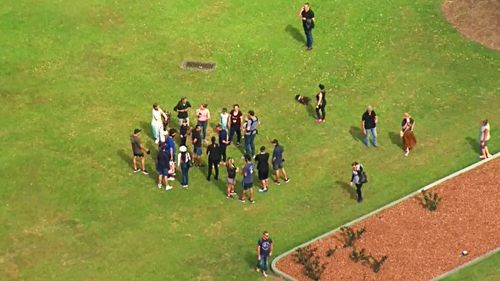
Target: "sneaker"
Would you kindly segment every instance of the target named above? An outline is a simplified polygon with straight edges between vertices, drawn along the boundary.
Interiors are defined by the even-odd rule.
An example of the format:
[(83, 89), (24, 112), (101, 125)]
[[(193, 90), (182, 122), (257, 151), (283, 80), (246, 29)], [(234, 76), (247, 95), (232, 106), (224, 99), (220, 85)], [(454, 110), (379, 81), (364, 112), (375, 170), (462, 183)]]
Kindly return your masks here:
[(148, 175), (149, 173), (148, 174), (147, 170), (142, 170), (142, 172), (144, 175)]
[(231, 192), (231, 196), (236, 196), (238, 194), (235, 192)]
[(322, 122), (321, 119), (315, 119), (316, 124), (317, 123), (321, 123)]
[(322, 119), (321, 122), (323, 122), (323, 123), (327, 121), (324, 119)]
[(264, 270), (262, 273), (265, 278), (267, 278), (268, 275), (267, 274)]
[(138, 168), (132, 170), (134, 171), (132, 172), (136, 173), (140, 171), (140, 169), (136, 169)]
[(170, 177), (169, 176), (168, 181), (173, 181), (176, 179), (174, 177)]
[(268, 189), (259, 188), (259, 192), (266, 192), (267, 190)]
[(239, 198), (240, 202), (245, 203), (247, 201), (244, 199), (240, 199)]
[(258, 268), (256, 268), (256, 272), (260, 272), (260, 269)]
[(182, 188), (188, 188), (188, 185), (182, 185)]
[(236, 142), (236, 145), (239, 146), (240, 144), (240, 142)]
[(160, 190), (162, 188), (162, 184), (159, 184), (157, 185)]
[(165, 189), (167, 191), (173, 189), (173, 187), (171, 186), (167, 185)]
[(274, 184), (278, 185), (282, 184), (278, 181), (274, 181)]
[(405, 157), (409, 155), (409, 152), (405, 152), (404, 155)]
[(250, 203), (254, 204), (255, 202), (255, 200), (249, 200)]
[(285, 183), (287, 183), (291, 180), (288, 178), (286, 180), (285, 178)]

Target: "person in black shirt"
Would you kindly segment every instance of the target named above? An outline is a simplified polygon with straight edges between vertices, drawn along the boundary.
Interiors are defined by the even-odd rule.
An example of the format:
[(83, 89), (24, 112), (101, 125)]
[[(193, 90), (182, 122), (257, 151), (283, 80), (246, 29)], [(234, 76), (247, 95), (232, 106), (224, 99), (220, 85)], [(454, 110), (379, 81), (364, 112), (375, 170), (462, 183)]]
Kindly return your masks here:
[(263, 145), (260, 149), (260, 153), (255, 156), (254, 158), (256, 162), (257, 166), (258, 173), (258, 177), (261, 182), (261, 187), (258, 192), (266, 192), (268, 191), (269, 181), (268, 179), (269, 175), (269, 153), (265, 152), (265, 147)]
[(206, 152), (208, 156), (208, 174), (207, 179), (209, 182), (212, 174), (212, 168), (216, 169), (215, 170), (215, 175), (213, 179), (218, 180), (219, 171), (218, 168), (221, 158), (220, 154), (220, 150), (219, 146), (216, 142), (216, 138), (213, 136), (211, 139), (211, 144), (207, 147), (207, 151)]
[(325, 112), (326, 102), (326, 93), (325, 86), (321, 84), (319, 84), (320, 91), (316, 94), (316, 101), (317, 99), (316, 107), (316, 111), (317, 117), (316, 122), (318, 123), (325, 122), (325, 118), (326, 114)]
[(198, 124), (194, 130), (191, 134), (192, 141), (194, 152), (193, 160), (194, 164), (194, 166), (200, 167), (201, 165), (202, 145), (201, 132), (201, 128)]
[(180, 101), (178, 103), (173, 109), (175, 111), (179, 114), (177, 115), (179, 122), (179, 126), (181, 125), (183, 121), (186, 121), (189, 125), (189, 121), (188, 112), (189, 108), (191, 108), (191, 104), (189, 102), (186, 97), (182, 97)]
[(229, 125), (228, 123), (229, 129), (229, 141), (232, 142), (233, 136), (235, 132), (237, 136), (237, 140), (236, 145), (239, 145), (241, 140), (241, 129), (243, 121), (242, 113), (239, 109), (239, 106), (240, 105), (236, 104), (233, 106), (233, 110), (230, 111), (229, 118)]
[(268, 259), (271, 255), (272, 257), (273, 246), (273, 242), (269, 235), (268, 231), (264, 231), (262, 237), (258, 240), (257, 247), (257, 261), (258, 259), (256, 271), (258, 272), (262, 271), (263, 276), (267, 278), (268, 263)]
[(301, 9), (299, 13), (299, 17), (301, 17), (304, 31), (306, 36), (306, 44), (307, 50), (312, 50), (313, 39), (312, 34), (312, 29), (314, 28), (315, 24), (315, 18), (314, 13), (310, 8), (310, 7), (309, 3), (305, 3)]
[(218, 124), (216, 127), (216, 131), (218, 132), (219, 142), (220, 152), (222, 159), (222, 164), (225, 164), (226, 160), (226, 149), (229, 142), (228, 134), (226, 130), (223, 130), (221, 124)]
[(234, 191), (235, 182), (236, 174), (239, 170), (239, 168), (234, 164), (234, 160), (232, 158), (228, 158), (226, 168), (227, 166), (227, 175), (228, 173), (227, 180), (227, 199), (233, 198), (236, 194)]
[(189, 130), (189, 127), (187, 122), (183, 120), (180, 127), (179, 132), (180, 142), (180, 146), (186, 146), (187, 135)]
[(371, 105), (368, 105), (367, 109), (362, 116), (362, 123), (361, 125), (362, 131), (365, 137), (364, 139), (364, 143), (367, 148), (368, 146), (369, 137), (368, 133), (372, 134), (372, 145), (377, 148), (377, 138), (376, 125), (378, 121), (378, 118), (376, 114)]
[(366, 174), (365, 173), (363, 167), (360, 163), (356, 162), (352, 162), (352, 175), (350, 185), (356, 185), (357, 201), (359, 203), (363, 202), (362, 189), (363, 184), (367, 182)]

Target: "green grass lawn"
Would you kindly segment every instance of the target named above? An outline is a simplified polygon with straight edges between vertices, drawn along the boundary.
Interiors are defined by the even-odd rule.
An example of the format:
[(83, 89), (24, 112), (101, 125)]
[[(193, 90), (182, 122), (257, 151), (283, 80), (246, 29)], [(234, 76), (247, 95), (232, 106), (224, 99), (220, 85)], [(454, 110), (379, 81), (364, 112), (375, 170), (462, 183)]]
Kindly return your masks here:
[[(255, 280), (259, 278), (253, 270), (256, 240), (265, 228), (275, 241), (275, 255), (377, 208), (478, 160), (477, 139), (480, 119), (488, 117), (492, 127), (491, 152), (497, 151), (500, 135), (495, 133), (500, 121), (498, 108), (500, 104), (500, 54), (463, 38), (445, 21), (440, 12), (441, 0), (348, 1), (326, 0), (311, 3), (317, 18), (314, 51), (305, 53), (301, 25), (296, 16), (301, 1), (269, 0), (57, 1), (4, 0), (0, 6), (0, 137), (3, 148), (0, 157), (0, 280)], [(254, 206), (224, 199), (224, 183), (206, 183), (204, 170), (191, 169), (189, 190), (158, 191), (153, 174), (146, 176), (131, 172), (129, 135), (135, 127), (143, 127), (146, 144), (154, 148), (148, 135), (152, 102), (158, 102), (170, 111), (183, 94), (196, 106), (205, 101), (214, 116), (223, 107), (238, 103), (244, 111), (254, 109), (262, 123), (255, 145), (271, 147), (270, 140), (277, 137), (285, 147), (290, 184), (274, 187), (265, 195), (257, 194)], [(327, 124), (315, 125), (309, 110), (293, 101), (294, 94), (314, 95), (320, 81), (328, 88)], [(378, 130), (380, 149), (364, 149), (356, 132), (366, 105), (372, 103), (380, 119)], [(403, 158), (398, 135), (401, 114), (408, 110), (416, 120), (417, 149), (407, 158)], [(345, 183), (350, 180), (350, 162), (362, 161), (369, 176), (363, 205), (357, 205)], [(186, 59), (216, 61), (218, 69), (211, 73), (188, 72), (178, 67)], [(228, 154), (239, 159), (241, 152), (233, 147)], [(152, 158), (146, 159), (150, 171), (154, 170)]]
[(451, 275), (445, 278), (441, 279), (441, 281), (481, 281), (492, 281), (500, 279), (500, 269), (498, 265), (500, 264), (500, 253), (498, 252), (484, 260), (470, 266), (466, 267)]

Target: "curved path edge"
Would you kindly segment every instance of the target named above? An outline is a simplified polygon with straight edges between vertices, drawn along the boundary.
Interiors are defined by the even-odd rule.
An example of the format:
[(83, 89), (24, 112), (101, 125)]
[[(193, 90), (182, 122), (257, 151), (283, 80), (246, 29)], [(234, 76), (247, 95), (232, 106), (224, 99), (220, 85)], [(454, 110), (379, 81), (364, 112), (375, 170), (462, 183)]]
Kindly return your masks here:
[[(427, 185), (407, 195), (384, 206), (338, 227), (319, 236), (303, 243), (285, 252), (273, 259), (271, 265), (272, 271), (285, 280), (296, 281), (296, 279), (289, 275), (279, 270), (276, 265), (281, 259), (293, 252), (297, 249), (308, 245), (314, 242), (332, 234), (340, 230), (341, 227), (345, 226), (349, 226), (354, 224), (378, 213), (397, 204), (418, 194), (422, 191), (430, 189), (452, 178), (476, 168), (488, 162), (500, 157), (500, 152), (487, 159), (477, 162), (449, 175)], [(491, 255), (497, 251), (499, 251), (499, 247), (465, 264), (459, 266), (447, 272), (432, 280), (437, 280), (446, 276), (466, 266), (479, 261)]]

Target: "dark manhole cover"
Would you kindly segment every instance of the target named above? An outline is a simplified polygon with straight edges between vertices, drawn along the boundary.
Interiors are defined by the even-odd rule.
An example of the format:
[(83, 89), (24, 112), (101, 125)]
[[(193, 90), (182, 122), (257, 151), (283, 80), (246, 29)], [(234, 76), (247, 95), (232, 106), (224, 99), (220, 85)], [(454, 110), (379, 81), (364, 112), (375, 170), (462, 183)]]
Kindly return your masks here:
[(196, 70), (207, 71), (212, 71), (215, 69), (216, 65), (216, 63), (207, 62), (189, 61), (185, 61), (182, 65), (181, 67), (184, 69)]

